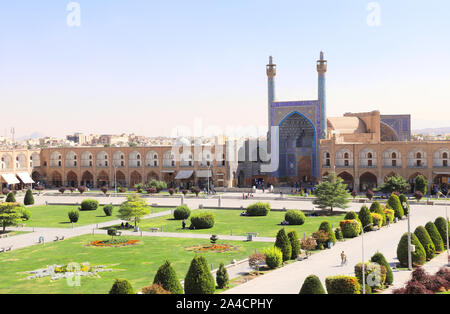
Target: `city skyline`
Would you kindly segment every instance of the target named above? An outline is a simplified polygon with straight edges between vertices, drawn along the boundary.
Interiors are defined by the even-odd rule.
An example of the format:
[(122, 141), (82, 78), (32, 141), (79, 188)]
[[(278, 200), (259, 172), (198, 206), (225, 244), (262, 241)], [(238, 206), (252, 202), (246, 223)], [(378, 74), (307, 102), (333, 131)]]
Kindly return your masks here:
[[(15, 128), (17, 138), (38, 131), (48, 136), (61, 136), (75, 132), (106, 134), (134, 133), (149, 136), (170, 136), (173, 129), (182, 125), (193, 127), (193, 119), (202, 119), (204, 126), (215, 125), (225, 130), (227, 126), (265, 126), (267, 101), (265, 67), (271, 54), (278, 67), (277, 100), (317, 99), (315, 62), (322, 49), (328, 62), (328, 116), (340, 116), (346, 112), (360, 112), (378, 110), (384, 114), (412, 114), (412, 129), (450, 126), (445, 118), (450, 112), (444, 93), (450, 81), (447, 74), (449, 43), (443, 39), (450, 23), (445, 15), (450, 5), (442, 1), (425, 6), (419, 1), (398, 2), (342, 1), (338, 4), (327, 0), (327, 5), (293, 1), (253, 1), (226, 3), (176, 2), (172, 3), (133, 1), (121, 4), (117, 1), (80, 1), (80, 27), (67, 25), (67, 2), (56, 4), (27, 3), (28, 10), (22, 10), (25, 0), (1, 5), (0, 17), (0, 100), (4, 106), (4, 116), (9, 117), (3, 129)], [(374, 10), (370, 3), (379, 5), (379, 24), (371, 24), (369, 19)]]

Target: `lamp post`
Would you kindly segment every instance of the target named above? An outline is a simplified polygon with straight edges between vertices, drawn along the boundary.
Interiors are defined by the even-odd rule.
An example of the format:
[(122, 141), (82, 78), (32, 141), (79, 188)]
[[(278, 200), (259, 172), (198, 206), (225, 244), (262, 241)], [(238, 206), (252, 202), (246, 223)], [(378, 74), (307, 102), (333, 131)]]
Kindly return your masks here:
[[(411, 208), (409, 208), (408, 213), (408, 268), (411, 272), (412, 268), (412, 260), (411, 243), (411, 233), (410, 222)], [(405, 202), (402, 203), (403, 208), (407, 208), (405, 207), (409, 205)]]
[(365, 226), (362, 226), (362, 223), (359, 222), (355, 219), (353, 220), (357, 222), (357, 223), (361, 225), (362, 229), (362, 271), (363, 289), (363, 294), (367, 293), (366, 292), (365, 287), (365, 272), (364, 255), (364, 229), (373, 225), (373, 223), (370, 224)]
[(116, 176), (116, 166), (113, 161), (114, 175), (114, 188), (116, 196), (117, 198), (117, 191)]
[[(449, 249), (450, 251), (449, 244), (449, 233), (448, 228), (449, 230), (448, 223), (448, 216), (447, 205), (445, 206), (446, 220), (446, 237), (447, 255), (447, 264), (450, 256)], [(440, 191), (439, 190), (438, 194), (444, 196), (447, 203), (448, 199), (446, 195), (445, 195)]]

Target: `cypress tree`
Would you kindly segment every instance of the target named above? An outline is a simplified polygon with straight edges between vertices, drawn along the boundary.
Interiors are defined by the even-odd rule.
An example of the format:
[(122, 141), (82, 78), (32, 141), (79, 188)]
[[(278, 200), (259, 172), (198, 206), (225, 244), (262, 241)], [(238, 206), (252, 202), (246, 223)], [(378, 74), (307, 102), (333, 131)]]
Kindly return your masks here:
[(109, 292), (109, 294), (134, 294), (134, 292), (133, 288), (131, 284), (128, 280), (124, 279), (116, 279), (112, 287)]
[[(406, 215), (407, 216), (409, 212), (409, 203), (405, 195), (403, 194), (402, 193), (399, 197), (399, 199), (401, 203), (402, 207), (404, 211), (404, 215)], [(405, 203), (405, 207), (404, 205)]]
[(29, 189), (27, 189), (24, 199), (24, 205), (33, 205), (34, 203), (34, 198), (31, 190)]
[(320, 230), (322, 230), (328, 233), (329, 238), (329, 242), (332, 242), (334, 246), (335, 243), (336, 245), (336, 238), (335, 234), (332, 229), (331, 224), (327, 221), (323, 221), (320, 226), (319, 229)]
[[(450, 228), (450, 223), (446, 221), (447, 220), (443, 217), (439, 217), (435, 219), (435, 224), (443, 240), (445, 247), (447, 244), (447, 232), (448, 228)], [(450, 238), (450, 231), (449, 229), (448, 235), (449, 233), (449, 240)]]
[(385, 214), (381, 205), (379, 202), (375, 201), (376, 202), (373, 202), (370, 208), (370, 212), (378, 214), (382, 216), (383, 220), (382, 226), (383, 225), (384, 227), (387, 223), (387, 219), (386, 214)]
[(415, 229), (414, 233), (417, 237), (424, 248), (426, 253), (427, 260), (431, 260), (434, 256), (435, 251), (435, 247), (430, 236), (427, 231), (423, 226), (419, 226)]
[[(371, 215), (370, 210), (366, 207), (368, 206), (362, 206), (362, 207), (358, 215), (359, 220), (360, 220), (363, 227), (363, 228), (373, 223), (373, 219)], [(364, 232), (368, 231), (369, 230), (365, 229)]]
[(303, 284), (299, 293), (300, 294), (326, 294), (325, 290), (320, 280), (317, 276), (313, 275), (309, 275), (305, 280)]
[(395, 217), (396, 217), (399, 219), (403, 217), (404, 215), (403, 207), (402, 206), (400, 202), (400, 200), (398, 196), (394, 194), (392, 194), (388, 199), (387, 205), (388, 203), (389, 207), (389, 208), (393, 209), (395, 213)]
[(392, 270), (389, 264), (382, 253), (378, 252), (371, 257), (371, 262), (376, 263), (386, 268), (386, 279), (385, 281), (386, 285), (391, 285), (393, 282), (394, 277), (393, 274)]
[(229, 282), (229, 277), (226, 269), (223, 263), (220, 263), (219, 269), (218, 270), (216, 274), (216, 281), (219, 289), (222, 289), (228, 286)]
[[(425, 250), (415, 234), (411, 232), (411, 244), (415, 246), (415, 251), (411, 253), (412, 257), (412, 262), (413, 266), (420, 266), (424, 264), (426, 260), (426, 254)], [(399, 242), (397, 249), (397, 257), (401, 265), (407, 267), (408, 265), (408, 234), (404, 233)]]
[(292, 250), (291, 257), (292, 260), (296, 260), (300, 252), (300, 244), (298, 236), (296, 231), (289, 231), (287, 235), (289, 239), (291, 246)]
[(287, 236), (284, 228), (277, 233), (275, 244), (275, 247), (278, 247), (281, 251), (283, 255), (283, 262), (287, 261), (287, 260), (291, 259), (292, 253), (292, 249), (291, 244)]
[(436, 252), (440, 252), (444, 251), (444, 243), (442, 238), (436, 226), (433, 222), (429, 221), (425, 226), (425, 228), (430, 236), (431, 240), (432, 240), (435, 247)]
[(420, 175), (418, 175), (415, 179), (415, 190), (417, 191), (421, 191), (425, 196), (427, 193), (427, 189), (428, 183), (424, 176)]
[(205, 257), (201, 256), (195, 256), (191, 262), (188, 272), (186, 275), (184, 283), (184, 288), (185, 294), (214, 294), (215, 290), (215, 282), (213, 277), (208, 267)]
[(9, 192), (7, 195), (5, 202), (14, 203), (16, 203), (16, 199), (14, 194), (13, 192)]
[(171, 265), (169, 261), (166, 260), (164, 264), (160, 266), (154, 278), (153, 284), (160, 284), (165, 290), (169, 291), (173, 294), (183, 294), (183, 289), (178, 279), (175, 271)]

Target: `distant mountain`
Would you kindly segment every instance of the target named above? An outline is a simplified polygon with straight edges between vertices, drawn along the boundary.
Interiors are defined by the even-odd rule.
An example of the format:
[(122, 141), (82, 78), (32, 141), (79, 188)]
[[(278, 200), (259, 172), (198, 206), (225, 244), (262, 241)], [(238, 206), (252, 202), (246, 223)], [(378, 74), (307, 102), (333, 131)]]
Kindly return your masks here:
[(429, 128), (414, 130), (411, 132), (414, 134), (433, 135), (437, 135), (450, 134), (450, 127), (442, 127), (440, 128)]
[(24, 141), (25, 140), (39, 138), (44, 137), (46, 136), (41, 133), (37, 132), (33, 132), (32, 134), (25, 136), (20, 137), (15, 140), (21, 141)]

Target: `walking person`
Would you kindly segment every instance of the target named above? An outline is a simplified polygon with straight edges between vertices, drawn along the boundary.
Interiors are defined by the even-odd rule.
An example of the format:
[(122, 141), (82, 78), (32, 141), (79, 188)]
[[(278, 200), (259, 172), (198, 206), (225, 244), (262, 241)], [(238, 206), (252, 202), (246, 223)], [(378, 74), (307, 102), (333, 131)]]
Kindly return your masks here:
[(182, 224), (182, 229), (184, 230), (186, 227), (186, 221), (187, 220), (183, 219)]
[(343, 266), (347, 264), (347, 258), (343, 250), (341, 253), (341, 266)]

